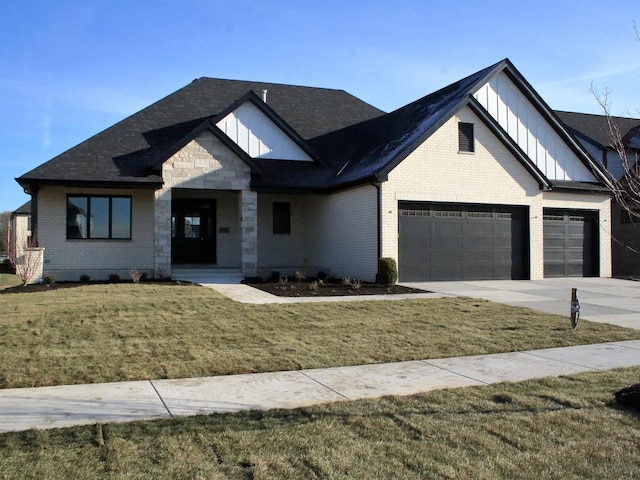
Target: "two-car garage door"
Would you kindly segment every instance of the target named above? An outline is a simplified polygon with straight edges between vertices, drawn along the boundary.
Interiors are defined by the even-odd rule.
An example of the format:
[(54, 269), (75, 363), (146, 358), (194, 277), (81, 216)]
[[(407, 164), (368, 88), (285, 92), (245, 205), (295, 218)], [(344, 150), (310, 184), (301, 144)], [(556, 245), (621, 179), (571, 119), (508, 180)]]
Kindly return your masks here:
[(528, 209), (523, 207), (428, 203), (418, 202), (399, 202), (399, 257), (398, 261), (399, 275), (402, 281), (504, 279), (528, 279)]
[[(498, 279), (529, 279), (529, 216), (527, 207), (411, 202), (399, 202), (399, 252), (398, 265), (400, 281), (471, 280)], [(598, 269), (597, 213), (588, 211), (544, 209), (543, 224), (544, 262), (544, 276), (596, 276)]]

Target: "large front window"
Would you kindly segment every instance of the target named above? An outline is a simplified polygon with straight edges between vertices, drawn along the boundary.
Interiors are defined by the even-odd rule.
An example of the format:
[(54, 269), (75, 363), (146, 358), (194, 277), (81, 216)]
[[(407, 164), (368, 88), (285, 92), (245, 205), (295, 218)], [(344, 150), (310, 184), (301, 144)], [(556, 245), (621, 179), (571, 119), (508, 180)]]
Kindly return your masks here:
[(67, 239), (131, 239), (131, 197), (122, 196), (67, 195)]

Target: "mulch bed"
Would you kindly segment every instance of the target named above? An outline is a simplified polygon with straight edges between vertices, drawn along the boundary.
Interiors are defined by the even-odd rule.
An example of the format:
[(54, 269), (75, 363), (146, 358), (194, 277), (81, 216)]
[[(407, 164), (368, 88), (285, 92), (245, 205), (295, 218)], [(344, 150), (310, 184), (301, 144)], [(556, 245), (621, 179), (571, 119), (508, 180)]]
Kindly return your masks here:
[(242, 282), (248, 285), (274, 295), (285, 297), (318, 297), (341, 296), (384, 295), (424, 293), (430, 293), (426, 291), (399, 285), (394, 285), (388, 286), (375, 283), (361, 282), (359, 288), (349, 285), (343, 285), (341, 280), (337, 280), (327, 281), (321, 285), (312, 286), (313, 282), (308, 280), (301, 281), (293, 280), (283, 284), (282, 282), (264, 282), (253, 279), (249, 279)]

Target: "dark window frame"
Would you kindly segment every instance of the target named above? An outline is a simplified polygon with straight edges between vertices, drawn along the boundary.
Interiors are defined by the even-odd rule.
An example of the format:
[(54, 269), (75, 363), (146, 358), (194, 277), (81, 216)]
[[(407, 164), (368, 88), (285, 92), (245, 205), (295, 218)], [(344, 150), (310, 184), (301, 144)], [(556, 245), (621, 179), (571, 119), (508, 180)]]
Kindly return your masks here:
[(469, 122), (458, 122), (458, 149), (459, 153), (475, 153), (475, 147), (474, 124)]
[[(128, 195), (112, 195), (90, 194), (68, 194), (66, 205), (66, 240), (100, 240), (119, 241), (117, 240), (127, 241), (132, 239), (132, 221), (133, 205), (132, 196)], [(108, 199), (108, 211), (107, 215), (108, 219), (107, 232), (107, 236), (91, 236), (91, 219), (92, 199)], [(128, 222), (127, 229), (128, 236), (114, 236), (113, 228), (114, 218), (113, 199), (124, 199), (128, 200)], [(73, 234), (74, 228), (79, 228), (77, 221), (71, 218), (70, 199), (74, 198), (86, 199), (87, 210), (85, 222), (86, 236), (81, 236)]]
[(634, 208), (629, 211), (623, 208), (621, 211), (621, 223), (626, 225), (640, 223), (640, 209), (636, 209)]
[(272, 213), (272, 228), (273, 234), (284, 235), (291, 235), (291, 202), (273, 202)]

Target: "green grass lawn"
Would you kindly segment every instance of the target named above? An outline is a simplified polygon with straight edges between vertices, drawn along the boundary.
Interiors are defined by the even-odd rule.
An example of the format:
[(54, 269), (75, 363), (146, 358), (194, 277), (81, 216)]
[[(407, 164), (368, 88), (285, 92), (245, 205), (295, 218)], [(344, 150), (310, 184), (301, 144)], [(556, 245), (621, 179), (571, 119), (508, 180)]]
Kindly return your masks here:
[(209, 289), (194, 285), (150, 284), (114, 284), (77, 286), (34, 293), (0, 294), (0, 388), (161, 378), (171, 378), (314, 368), (491, 353), (634, 339), (640, 339), (640, 331), (584, 321), (574, 332), (566, 318), (469, 298), (455, 298), (422, 300), (261, 305), (246, 305), (233, 302)]
[(0, 478), (7, 479), (193, 479), (359, 479), (388, 478), (417, 479), (434, 478), (467, 480), (472, 479), (640, 479), (639, 447), (640, 443), (640, 414), (619, 408), (613, 401), (613, 392), (640, 379), (640, 367), (518, 383), (438, 391), (420, 395), (336, 403), (289, 411), (251, 412), (194, 417), (180, 419), (4, 434), (0, 435)]
[(18, 276), (12, 273), (6, 273), (0, 270), (0, 290), (2, 289), (19, 285), (22, 283)]

